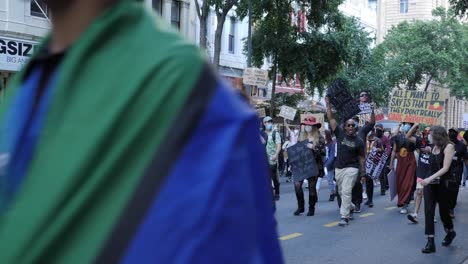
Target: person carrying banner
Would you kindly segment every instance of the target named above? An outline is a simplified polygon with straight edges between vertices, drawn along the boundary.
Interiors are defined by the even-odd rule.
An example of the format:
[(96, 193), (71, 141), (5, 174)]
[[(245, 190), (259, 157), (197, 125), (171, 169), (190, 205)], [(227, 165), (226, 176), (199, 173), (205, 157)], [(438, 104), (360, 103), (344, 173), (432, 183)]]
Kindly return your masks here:
[(395, 138), (395, 142), (394, 144), (390, 162), (390, 167), (394, 169), (394, 165), (395, 159), (397, 163), (396, 166), (396, 176), (398, 199), (398, 207), (401, 208), (400, 213), (403, 214), (408, 214), (408, 206), (410, 203), (410, 198), (415, 180), (416, 166), (416, 161), (415, 157), (414, 152), (416, 148), (415, 144), (406, 139), (406, 133), (411, 129), (411, 125), (408, 122), (401, 127), (401, 133)]
[(344, 123), (344, 129), (339, 126), (333, 115), (331, 108), (330, 99), (326, 96), (327, 116), (332, 131), (335, 135), (337, 139), (337, 156), (335, 162), (335, 177), (339, 195), (341, 198), (341, 205), (340, 210), (341, 220), (339, 224), (341, 226), (345, 226), (349, 224), (349, 220), (352, 219), (352, 211), (354, 208), (352, 201), (352, 188), (360, 175), (361, 179), (365, 179), (365, 145), (361, 138), (357, 136), (356, 123), (353, 119), (346, 120)]
[(429, 142), (428, 139), (430, 128), (426, 128), (422, 133), (422, 137), (418, 137), (415, 132), (419, 129), (420, 125), (417, 123), (412, 126), (412, 128), (406, 133), (406, 138), (411, 142), (415, 144), (417, 151), (419, 151), (416, 173), (417, 180), (416, 193), (415, 205), (413, 214), (410, 214), (407, 216), (408, 220), (415, 224), (418, 223), (418, 216), (423, 198), (424, 192), (424, 187), (420, 182), (430, 176), (431, 172), (429, 163), (432, 146)]
[(323, 124), (317, 122), (315, 116), (310, 116), (305, 118), (301, 125), (304, 126), (304, 131), (306, 132), (301, 141), (307, 141), (307, 148), (310, 149), (310, 155), (312, 155), (314, 159), (318, 169), (317, 175), (305, 175), (303, 179), (293, 172), (293, 176), (295, 184), (295, 192), (297, 200), (298, 208), (294, 213), (295, 216), (299, 215), (305, 211), (305, 204), (304, 193), (302, 187), (304, 180), (307, 180), (309, 193), (309, 208), (307, 216), (315, 216), (315, 206), (318, 200), (318, 197), (316, 187), (318, 177), (323, 177), (324, 171), (323, 157), (325, 156), (325, 140), (321, 135), (319, 130)]
[(465, 165), (464, 158), (467, 154), (467, 150), (465, 145), (462, 141), (458, 139), (458, 129), (454, 128), (450, 128), (448, 132), (449, 137), (450, 141), (454, 144), (455, 152), (452, 163), (452, 172), (457, 182), (457, 188), (451, 192), (451, 198), (449, 202), (450, 212), (450, 216), (455, 219), (455, 213), (454, 211), (457, 204), (459, 189), (462, 182), (463, 166)]
[(283, 263), (277, 234), (268, 175), (268, 163), (259, 139), (257, 113), (212, 72), (210, 65), (198, 49), (184, 40), (145, 7), (143, 1), (127, 0), (43, 0), (53, 12), (51, 32), (36, 49), (26, 67), (11, 80), (0, 109), (0, 263)]
[(424, 187), (425, 215), (425, 234), (427, 237), (427, 245), (422, 249), (422, 253), (427, 254), (436, 252), (436, 248), (434, 239), (435, 233), (435, 227), (434, 218), (436, 205), (438, 205), (440, 215), (446, 234), (441, 246), (448, 247), (456, 236), (452, 219), (450, 216), (450, 199), (451, 195), (450, 191), (453, 175), (451, 171), (451, 165), (455, 152), (454, 144), (450, 142), (446, 129), (440, 125), (432, 127), (428, 138), (430, 144), (433, 144), (429, 162), (431, 168), (429, 177), (420, 182)]

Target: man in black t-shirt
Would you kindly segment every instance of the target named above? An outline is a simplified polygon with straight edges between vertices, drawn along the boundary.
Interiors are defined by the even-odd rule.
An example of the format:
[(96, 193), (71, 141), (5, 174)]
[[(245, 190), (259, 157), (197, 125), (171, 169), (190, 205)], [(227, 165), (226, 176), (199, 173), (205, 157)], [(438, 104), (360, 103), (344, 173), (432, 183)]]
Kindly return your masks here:
[[(450, 140), (454, 143), (455, 149), (455, 154), (452, 161), (451, 166), (451, 170), (456, 180), (457, 180), (458, 186), (460, 186), (462, 181), (463, 168), (464, 164), (464, 159), (466, 155), (467, 151), (466, 146), (462, 141), (458, 140), (458, 129), (454, 128), (450, 128), (448, 133)], [(455, 218), (454, 211), (455, 207), (456, 207), (459, 190), (459, 187), (455, 191), (451, 192), (451, 196), (449, 202), (450, 214), (452, 218)]]
[(365, 178), (365, 146), (363, 141), (357, 136), (356, 129), (357, 125), (355, 121), (351, 119), (347, 120), (344, 125), (344, 129), (338, 126), (331, 110), (331, 107), (328, 96), (326, 99), (327, 107), (327, 115), (331, 129), (337, 138), (337, 156), (335, 162), (335, 176), (339, 194), (342, 201), (340, 211), (341, 217), (340, 226), (346, 226), (352, 218), (352, 210), (355, 208), (351, 201), (352, 199), (352, 190), (355, 183), (358, 180), (359, 172), (361, 172), (361, 177)]

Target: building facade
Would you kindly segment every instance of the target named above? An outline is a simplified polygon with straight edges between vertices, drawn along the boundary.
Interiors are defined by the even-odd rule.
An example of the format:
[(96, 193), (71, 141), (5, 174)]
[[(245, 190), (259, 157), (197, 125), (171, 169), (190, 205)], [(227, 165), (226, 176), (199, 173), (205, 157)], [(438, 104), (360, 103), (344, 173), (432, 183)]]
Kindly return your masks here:
[(433, 18), (432, 11), (437, 7), (443, 7), (447, 9), (449, 8), (449, 4), (447, 0), (378, 0), (377, 3), (377, 43), (381, 43), (384, 39), (386, 35), (392, 27), (404, 21), (421, 20), (428, 20)]
[(2, 86), (6, 85), (9, 79), (25, 65), (33, 53), (41, 38), (45, 36), (50, 28), (50, 12), (46, 5), (40, 0), (21, 1), (15, 0), (2, 0), (0, 3), (0, 82)]

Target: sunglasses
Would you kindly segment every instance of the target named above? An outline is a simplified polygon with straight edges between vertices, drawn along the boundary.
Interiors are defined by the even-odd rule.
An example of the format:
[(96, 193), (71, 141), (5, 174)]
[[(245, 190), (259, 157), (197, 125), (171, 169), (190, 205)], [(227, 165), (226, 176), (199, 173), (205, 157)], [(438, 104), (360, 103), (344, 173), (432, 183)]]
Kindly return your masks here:
[(361, 94), (360, 97), (364, 97), (369, 95), (368, 94)]
[(354, 128), (356, 125), (354, 124), (348, 124), (345, 126)]

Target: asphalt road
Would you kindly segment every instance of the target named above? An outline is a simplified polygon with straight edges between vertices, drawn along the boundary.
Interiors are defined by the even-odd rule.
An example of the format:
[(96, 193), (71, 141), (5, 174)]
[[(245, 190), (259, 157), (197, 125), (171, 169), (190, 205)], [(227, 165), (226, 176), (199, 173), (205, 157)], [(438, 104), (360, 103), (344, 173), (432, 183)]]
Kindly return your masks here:
[[(295, 217), (293, 213), (297, 207), (293, 185), (282, 180), (281, 191), (281, 200), (277, 202), (277, 214), (278, 228), (284, 257), (286, 264), (305, 263), (315, 263), (326, 264), (330, 263), (363, 264), (420, 264), (463, 264), (468, 264), (468, 188), (460, 190), (459, 202), (456, 211), (455, 228), (457, 236), (452, 245), (447, 248), (440, 246), (445, 234), (437, 210), (436, 241), (437, 253), (426, 255), (420, 253), (426, 242), (424, 234), (424, 207), (420, 208), (420, 224), (412, 224), (407, 220), (406, 215), (401, 215), (396, 207), (396, 202), (391, 202), (389, 196), (380, 196), (380, 187), (375, 189), (374, 208), (368, 208), (362, 205), (362, 214), (355, 214), (355, 220), (351, 221), (349, 226), (343, 227), (336, 226), (339, 219), (339, 211), (336, 202), (328, 202), (329, 193), (326, 182), (322, 184), (315, 216), (309, 217), (304, 214)], [(305, 190), (307, 208), (307, 190)], [(411, 213), (413, 209), (413, 203), (410, 208)]]

